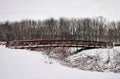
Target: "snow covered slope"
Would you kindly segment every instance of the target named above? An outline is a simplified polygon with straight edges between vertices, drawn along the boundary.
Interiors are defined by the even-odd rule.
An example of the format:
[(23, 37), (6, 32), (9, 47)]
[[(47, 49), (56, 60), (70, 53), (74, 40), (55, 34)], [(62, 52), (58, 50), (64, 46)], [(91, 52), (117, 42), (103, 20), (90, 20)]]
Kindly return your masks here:
[[(110, 73), (93, 72), (78, 70), (79, 69), (70, 68), (62, 66), (59, 64), (54, 60), (47, 58), (47, 56), (43, 55), (42, 52), (34, 52), (26, 50), (14, 49), (10, 49), (3, 47), (5, 46), (0, 46), (0, 79), (120, 79), (120, 74)], [(48, 64), (51, 63), (53, 64)]]
[(118, 46), (119, 47), (107, 48), (93, 49), (89, 50), (85, 50), (73, 55), (66, 58), (67, 61), (70, 62), (73, 67), (79, 68), (85, 70), (101, 71), (105, 72), (103, 71), (108, 71), (120, 73), (120, 47)]

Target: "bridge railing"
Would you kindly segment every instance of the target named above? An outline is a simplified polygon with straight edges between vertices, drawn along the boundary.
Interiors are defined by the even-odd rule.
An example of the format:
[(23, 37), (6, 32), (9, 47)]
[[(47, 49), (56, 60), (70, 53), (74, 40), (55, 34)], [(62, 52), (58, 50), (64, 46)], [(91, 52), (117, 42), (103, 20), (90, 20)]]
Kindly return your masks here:
[(46, 46), (61, 47), (63, 46), (68, 47), (113, 47), (113, 43), (112, 42), (108, 42), (96, 41), (91, 41), (77, 40), (16, 40), (18, 41), (13, 41), (7, 42), (6, 46), (36, 46), (34, 45), (38, 46), (42, 45), (40, 46)]

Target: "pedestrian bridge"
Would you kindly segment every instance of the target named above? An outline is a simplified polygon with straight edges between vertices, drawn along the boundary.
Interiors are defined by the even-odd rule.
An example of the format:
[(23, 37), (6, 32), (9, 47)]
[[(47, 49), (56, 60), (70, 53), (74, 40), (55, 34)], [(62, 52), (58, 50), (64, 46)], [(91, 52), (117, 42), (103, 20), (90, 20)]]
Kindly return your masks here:
[(78, 40), (41, 40), (37, 39), (35, 40), (19, 40), (11, 41), (7, 42), (6, 46), (9, 47), (20, 48), (21, 49), (28, 48), (28, 49), (32, 48), (36, 48), (51, 47), (75, 47), (90, 48), (104, 48), (113, 47), (113, 43), (111, 42), (97, 41), (92, 41)]

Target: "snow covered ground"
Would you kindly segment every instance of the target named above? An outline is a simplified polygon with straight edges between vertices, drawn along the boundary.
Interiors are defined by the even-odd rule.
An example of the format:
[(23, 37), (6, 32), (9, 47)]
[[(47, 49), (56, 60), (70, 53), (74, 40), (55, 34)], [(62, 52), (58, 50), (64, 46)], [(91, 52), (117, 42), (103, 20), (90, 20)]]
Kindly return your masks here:
[(101, 71), (105, 72), (105, 71), (109, 72), (108, 71), (112, 72), (116, 72), (120, 73), (120, 47), (118, 46), (119, 47), (107, 48), (92, 49), (90, 50), (84, 50), (76, 54), (70, 56), (65, 59), (71, 63), (71, 67), (72, 65), (74, 68), (74, 66), (81, 69), (86, 70)]
[(10, 49), (3, 47), (5, 46), (0, 46), (0, 79), (120, 79), (120, 74), (118, 73), (114, 73), (108, 72), (110, 73), (104, 72), (96, 72), (84, 71), (72, 68), (65, 67), (61, 65), (54, 60), (50, 59), (46, 56), (41, 53), (43, 52), (35, 52), (26, 50), (14, 49)]

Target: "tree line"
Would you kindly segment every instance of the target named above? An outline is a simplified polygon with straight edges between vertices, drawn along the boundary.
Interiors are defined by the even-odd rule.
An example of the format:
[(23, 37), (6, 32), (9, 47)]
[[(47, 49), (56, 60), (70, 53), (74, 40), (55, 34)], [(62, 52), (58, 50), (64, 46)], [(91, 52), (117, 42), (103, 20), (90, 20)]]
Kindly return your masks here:
[(77, 40), (94, 41), (105, 41), (109, 42), (120, 43), (120, 21), (108, 21), (104, 18), (103, 17), (89, 18), (81, 18), (75, 19), (77, 18), (73, 18), (67, 19), (69, 18), (62, 18), (64, 17), (57, 19), (51, 18), (44, 20), (37, 20), (39, 21), (31, 20), (24, 20), (17, 22), (19, 21), (11, 22), (8, 21), (4, 22), (0, 22), (0, 41), (4, 41), (21, 40), (25, 40), (42, 39), (49, 39), (72, 40)]

